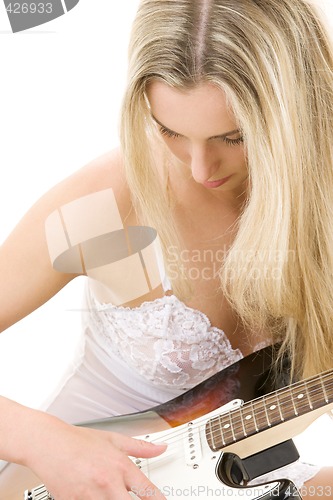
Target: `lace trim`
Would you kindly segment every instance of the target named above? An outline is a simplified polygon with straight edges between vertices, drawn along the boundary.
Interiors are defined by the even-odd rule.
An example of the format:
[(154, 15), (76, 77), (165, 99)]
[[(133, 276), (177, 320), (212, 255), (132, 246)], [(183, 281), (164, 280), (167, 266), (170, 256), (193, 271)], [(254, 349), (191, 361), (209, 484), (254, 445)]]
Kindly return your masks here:
[(242, 358), (242, 353), (237, 349), (233, 349), (225, 334), (221, 329), (212, 326), (207, 316), (203, 313), (187, 306), (174, 295), (164, 296), (132, 308), (103, 303), (99, 303), (90, 291), (90, 309), (89, 324), (92, 334), (105, 350), (117, 354), (134, 370), (155, 385), (164, 387), (171, 386), (175, 388), (190, 389), (210, 376)]

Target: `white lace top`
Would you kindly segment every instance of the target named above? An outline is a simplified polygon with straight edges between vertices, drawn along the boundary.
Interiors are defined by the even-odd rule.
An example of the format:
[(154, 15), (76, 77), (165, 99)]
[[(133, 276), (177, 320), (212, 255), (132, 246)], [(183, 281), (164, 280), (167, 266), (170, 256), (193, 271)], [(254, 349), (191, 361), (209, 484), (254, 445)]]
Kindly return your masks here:
[(94, 324), (93, 336), (107, 352), (115, 354), (123, 359), (135, 371), (156, 386), (167, 386), (176, 389), (190, 389), (212, 375), (242, 358), (242, 354), (238, 349), (233, 350), (229, 341), (223, 331), (211, 325), (206, 315), (185, 305), (175, 295), (159, 298), (151, 302), (146, 302), (135, 308), (118, 307), (108, 304), (100, 304), (92, 297), (91, 320)]
[[(129, 308), (99, 303), (87, 287), (83, 320), (85, 339), (80, 355), (56, 397), (47, 410), (70, 422), (79, 422), (145, 410), (175, 397), (217, 372), (242, 358), (241, 351), (233, 349), (224, 332), (218, 328), (212, 326), (204, 314), (187, 306), (175, 296), (165, 296), (135, 308)], [(284, 476), (294, 480), (298, 486), (318, 472), (319, 467), (299, 462), (288, 467)]]

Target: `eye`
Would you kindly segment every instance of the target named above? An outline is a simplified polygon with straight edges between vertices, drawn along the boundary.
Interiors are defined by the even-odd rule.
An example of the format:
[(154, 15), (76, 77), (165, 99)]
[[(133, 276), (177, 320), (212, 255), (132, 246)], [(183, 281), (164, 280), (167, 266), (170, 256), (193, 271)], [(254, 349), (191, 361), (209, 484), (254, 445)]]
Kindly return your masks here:
[(175, 138), (179, 137), (179, 134), (176, 133), (162, 126), (160, 126), (159, 129), (161, 134), (164, 136), (171, 138)]
[(236, 146), (242, 144), (244, 142), (244, 138), (242, 137), (240, 137), (236, 139), (232, 139), (225, 137), (223, 139), (226, 144), (230, 146)]

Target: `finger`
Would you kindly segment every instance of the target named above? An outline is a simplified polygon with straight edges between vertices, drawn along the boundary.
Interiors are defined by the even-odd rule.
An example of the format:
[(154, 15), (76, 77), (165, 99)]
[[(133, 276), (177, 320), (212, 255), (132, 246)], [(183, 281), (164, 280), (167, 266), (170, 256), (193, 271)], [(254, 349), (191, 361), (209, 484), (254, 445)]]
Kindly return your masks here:
[(128, 455), (132, 456), (137, 457), (147, 458), (160, 455), (165, 451), (167, 447), (167, 443), (150, 443), (146, 441), (141, 439), (137, 439), (122, 435), (114, 434), (112, 437), (112, 443), (122, 451)]
[(125, 478), (125, 483), (128, 490), (133, 493), (139, 498), (143, 500), (151, 499), (158, 500), (165, 500), (166, 498), (162, 493), (158, 487), (156, 486), (135, 466), (135, 471), (131, 470), (131, 471), (127, 478)]

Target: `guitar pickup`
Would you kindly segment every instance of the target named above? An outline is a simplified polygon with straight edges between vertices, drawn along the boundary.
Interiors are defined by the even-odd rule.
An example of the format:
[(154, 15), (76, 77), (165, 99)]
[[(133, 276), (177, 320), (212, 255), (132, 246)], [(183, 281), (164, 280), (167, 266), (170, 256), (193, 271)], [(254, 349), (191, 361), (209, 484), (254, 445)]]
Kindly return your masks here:
[(187, 465), (194, 467), (198, 465), (202, 458), (202, 454), (200, 432), (200, 424), (191, 422), (188, 421), (186, 431), (184, 434), (184, 442), (185, 460)]

